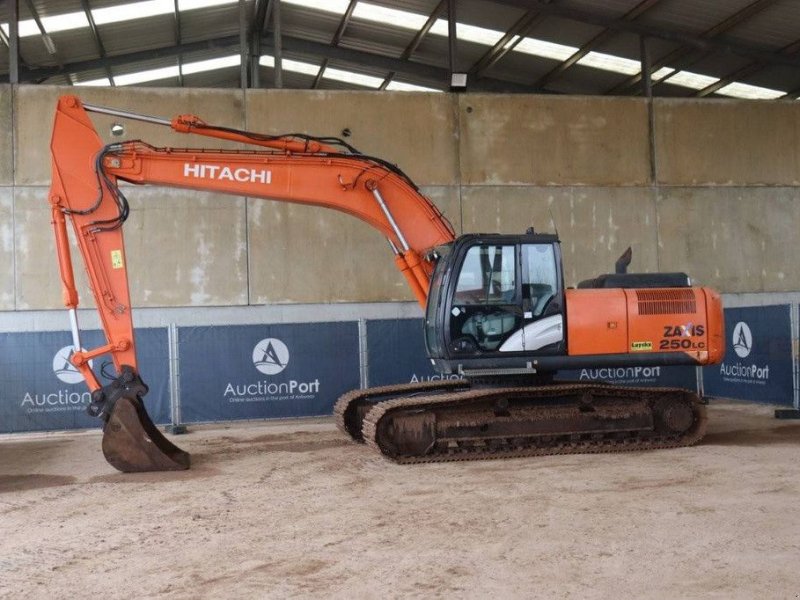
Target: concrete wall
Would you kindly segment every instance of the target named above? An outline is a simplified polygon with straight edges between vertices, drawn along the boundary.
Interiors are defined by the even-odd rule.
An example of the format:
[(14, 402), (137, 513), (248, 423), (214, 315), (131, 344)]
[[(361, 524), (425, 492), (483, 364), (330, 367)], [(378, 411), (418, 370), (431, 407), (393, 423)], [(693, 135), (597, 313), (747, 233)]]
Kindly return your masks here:
[[(402, 166), (461, 232), (519, 232), (532, 224), (542, 231), (557, 228), (562, 239), (568, 285), (610, 269), (619, 253), (632, 244), (636, 271), (683, 270), (726, 293), (778, 293), (800, 290), (800, 272), (793, 254), (800, 222), (800, 103), (658, 99), (650, 107), (645, 100), (625, 98), (469, 95), (270, 90), (88, 89), (77, 90), (84, 101), (167, 117), (193, 112), (212, 123), (270, 133), (295, 132), (340, 136), (346, 128), (352, 145)], [(385, 239), (359, 221), (333, 211), (261, 200), (128, 186), (133, 213), (125, 228), (134, 304), (147, 307), (222, 306), (293, 303), (387, 302), (411, 300), (403, 278), (396, 273)], [(49, 180), (49, 136), (56, 97), (77, 89), (38, 86), (0, 87), (0, 311), (31, 311), (60, 307), (60, 293), (46, 197)], [(126, 136), (159, 145), (218, 147), (217, 142), (180, 136), (158, 126), (128, 122)], [(109, 142), (112, 118), (94, 117), (100, 137)]]

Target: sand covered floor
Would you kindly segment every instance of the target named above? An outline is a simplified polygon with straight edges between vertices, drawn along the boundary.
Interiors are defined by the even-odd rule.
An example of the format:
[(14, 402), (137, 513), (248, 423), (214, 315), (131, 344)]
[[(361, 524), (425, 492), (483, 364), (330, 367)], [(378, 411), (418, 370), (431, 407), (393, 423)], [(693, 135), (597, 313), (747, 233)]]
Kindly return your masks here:
[(800, 422), (774, 420), (770, 407), (715, 402), (709, 409), (710, 431), (702, 444), (693, 448), (636, 453), (570, 456), (409, 466), (398, 466), (343, 438), (329, 419), (195, 427), (176, 442), (193, 454), (193, 468), (189, 472), (124, 475), (116, 472), (103, 460), (98, 432), (0, 438), (0, 597), (16, 598), (398, 598), (419, 597), (466, 598), (800, 598)]

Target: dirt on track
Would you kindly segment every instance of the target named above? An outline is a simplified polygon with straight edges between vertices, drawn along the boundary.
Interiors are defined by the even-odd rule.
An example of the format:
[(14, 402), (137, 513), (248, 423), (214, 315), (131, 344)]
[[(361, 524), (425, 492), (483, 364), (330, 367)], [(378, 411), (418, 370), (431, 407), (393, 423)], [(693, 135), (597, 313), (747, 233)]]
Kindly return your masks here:
[(0, 438), (0, 597), (19, 598), (409, 598), (786, 598), (800, 598), (800, 516), (800, 423), (773, 419), (770, 407), (724, 403), (709, 406), (709, 433), (699, 447), (637, 453), (555, 456), (514, 460), (398, 466), (343, 438), (330, 420), (249, 423), (195, 428), (176, 442), (193, 454), (193, 468), (186, 473), (118, 474), (103, 460), (98, 433)]

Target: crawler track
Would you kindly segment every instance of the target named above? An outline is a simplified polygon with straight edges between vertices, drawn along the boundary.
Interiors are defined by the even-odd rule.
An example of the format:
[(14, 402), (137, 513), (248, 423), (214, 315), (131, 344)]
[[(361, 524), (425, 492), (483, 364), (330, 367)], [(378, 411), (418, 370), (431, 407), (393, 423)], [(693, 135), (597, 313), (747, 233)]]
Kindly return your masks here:
[(449, 387), (431, 386), (432, 395), (419, 395), (425, 390), (407, 386), (362, 391), (342, 398), (340, 415), (347, 411), (346, 397), (376, 400), (391, 396), (395, 397), (375, 403), (363, 419), (362, 434), (366, 444), (398, 463), (413, 463), (489, 459), (558, 454), (613, 452), (690, 446), (702, 438), (706, 429), (706, 411), (695, 393), (676, 388), (628, 388), (609, 385), (566, 384), (535, 387), (464, 389), (467, 385)]
[(342, 395), (335, 404), (334, 413), (338, 429), (356, 441), (363, 442), (362, 427), (363, 420), (367, 413), (378, 403), (392, 399), (417, 397), (468, 389), (469, 383), (463, 380), (442, 380), (418, 383), (413, 383), (354, 390)]

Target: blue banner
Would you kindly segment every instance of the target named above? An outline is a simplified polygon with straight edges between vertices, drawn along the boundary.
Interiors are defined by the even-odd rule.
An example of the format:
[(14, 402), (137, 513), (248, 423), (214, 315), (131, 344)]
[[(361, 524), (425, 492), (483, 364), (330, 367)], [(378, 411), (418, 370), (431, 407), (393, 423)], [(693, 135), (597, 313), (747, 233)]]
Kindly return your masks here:
[(356, 322), (337, 322), (243, 326), (183, 327), (178, 329), (182, 420), (187, 423), (229, 420), (330, 415), (335, 402), (342, 393), (359, 387), (359, 358), (358, 327)]
[[(53, 332), (0, 333), (0, 433), (57, 430), (101, 427), (102, 421), (86, 414), (85, 409), (90, 401), (90, 394), (82, 377), (69, 361), (73, 349), (70, 332)], [(163, 424), (170, 422), (169, 365), (167, 329), (137, 329), (137, 352), (140, 374), (151, 389), (144, 399), (145, 406), (154, 422)], [(90, 349), (107, 343), (101, 331), (82, 331), (84, 348)], [(92, 360), (92, 367), (102, 384), (105, 380), (100, 372), (104, 363), (109, 363), (106, 370), (110, 373), (115, 372), (109, 355), (103, 355)]]
[(405, 383), (411, 383), (448, 378), (459, 379), (458, 375), (440, 375), (435, 372), (427, 356), (424, 341), (423, 327), (425, 322), (421, 319), (393, 319), (389, 320), (368, 320), (366, 324), (367, 344), (368, 386), (373, 387)]
[(725, 309), (726, 343), (725, 357), (722, 364), (704, 368), (703, 373), (704, 386), (706, 395), (793, 406), (793, 368), (790, 305), (784, 305)]

